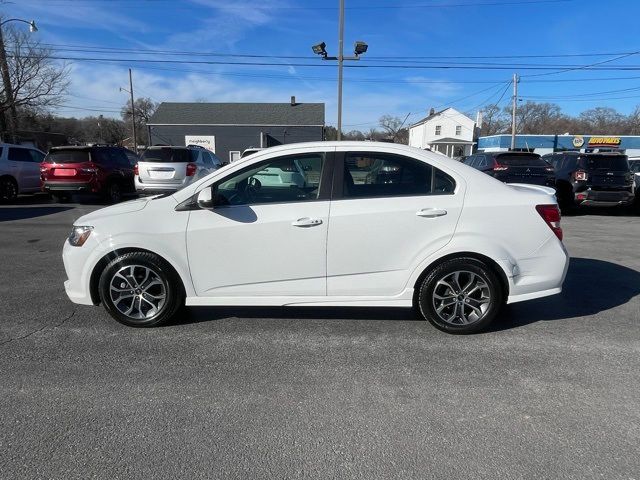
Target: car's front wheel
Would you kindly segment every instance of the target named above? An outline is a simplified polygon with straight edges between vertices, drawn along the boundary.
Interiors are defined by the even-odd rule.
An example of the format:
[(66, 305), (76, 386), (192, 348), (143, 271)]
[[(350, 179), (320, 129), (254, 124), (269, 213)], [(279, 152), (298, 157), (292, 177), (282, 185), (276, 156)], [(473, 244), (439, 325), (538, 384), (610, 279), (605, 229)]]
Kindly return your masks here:
[(129, 326), (138, 327), (147, 327), (158, 326), (171, 320), (183, 304), (185, 296), (179, 277), (165, 261), (155, 254), (148, 252), (132, 252), (121, 255), (109, 263), (102, 272), (99, 281), (99, 292), (101, 301), (110, 315), (119, 322)]
[(475, 258), (455, 258), (442, 263), (426, 276), (421, 285), (418, 297), (418, 304), (421, 314), (436, 327), (446, 332), (464, 334), (477, 332), (484, 329), (492, 322), (504, 303), (504, 295), (497, 275), (483, 262)]

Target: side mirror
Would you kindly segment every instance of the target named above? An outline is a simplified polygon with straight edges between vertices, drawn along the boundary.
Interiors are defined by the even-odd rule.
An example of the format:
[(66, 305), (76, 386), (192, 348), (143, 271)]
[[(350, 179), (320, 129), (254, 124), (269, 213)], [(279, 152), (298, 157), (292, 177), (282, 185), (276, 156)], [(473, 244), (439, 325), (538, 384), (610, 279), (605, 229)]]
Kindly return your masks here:
[(212, 188), (208, 187), (200, 191), (197, 196), (197, 204), (199, 208), (204, 209), (211, 209), (214, 205), (212, 192)]

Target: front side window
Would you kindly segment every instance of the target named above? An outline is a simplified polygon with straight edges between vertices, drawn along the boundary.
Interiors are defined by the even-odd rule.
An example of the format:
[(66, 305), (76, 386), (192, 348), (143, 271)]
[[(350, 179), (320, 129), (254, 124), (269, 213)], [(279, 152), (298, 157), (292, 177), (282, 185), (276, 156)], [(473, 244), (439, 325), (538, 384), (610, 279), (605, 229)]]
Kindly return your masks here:
[(426, 163), (412, 158), (390, 154), (368, 153), (347, 153), (345, 157), (343, 194), (345, 198), (360, 198), (390, 196), (409, 196), (453, 193), (456, 183), (446, 174)]
[(243, 169), (226, 178), (214, 188), (215, 206), (236, 205), (247, 205), (269, 203), (284, 203), (309, 201), (318, 199), (320, 190), (320, 182), (325, 161), (325, 157), (323, 153), (308, 154), (274, 158)]
[(441, 127), (440, 125), (436, 125), (435, 128), (435, 135), (441, 135)]

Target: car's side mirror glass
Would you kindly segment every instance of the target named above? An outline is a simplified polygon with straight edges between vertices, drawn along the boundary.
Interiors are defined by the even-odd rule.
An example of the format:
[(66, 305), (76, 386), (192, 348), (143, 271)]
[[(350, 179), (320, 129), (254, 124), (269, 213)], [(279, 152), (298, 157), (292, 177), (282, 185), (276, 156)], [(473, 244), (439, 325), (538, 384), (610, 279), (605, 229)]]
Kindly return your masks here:
[(197, 204), (199, 208), (204, 209), (210, 209), (214, 207), (212, 188), (208, 187), (200, 191), (197, 196)]

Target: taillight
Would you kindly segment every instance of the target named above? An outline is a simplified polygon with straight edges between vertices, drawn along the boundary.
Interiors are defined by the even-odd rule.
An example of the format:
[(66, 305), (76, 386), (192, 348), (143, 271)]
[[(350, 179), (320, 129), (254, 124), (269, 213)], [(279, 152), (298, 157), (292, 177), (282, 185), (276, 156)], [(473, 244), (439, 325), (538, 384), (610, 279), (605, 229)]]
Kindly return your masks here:
[(552, 167), (545, 167), (545, 171), (548, 172), (555, 172), (554, 168)]
[(139, 168), (137, 163), (136, 163), (133, 168), (133, 171), (135, 176), (139, 176)]
[(559, 240), (563, 240), (563, 234), (562, 229), (560, 225), (561, 217), (560, 211), (557, 205), (553, 204), (547, 205), (538, 205), (535, 207), (537, 211), (558, 238)]
[(186, 167), (186, 176), (191, 176), (195, 175), (197, 169), (197, 165), (193, 163), (188, 163)]
[(42, 173), (46, 173), (49, 169), (49, 168), (43, 165), (41, 165), (40, 168), (40, 172)]
[(493, 171), (503, 171), (508, 170), (508, 166), (503, 165), (499, 164), (497, 164), (493, 167)]
[(581, 170), (574, 172), (574, 177), (576, 181), (586, 181), (588, 177), (587, 172)]

